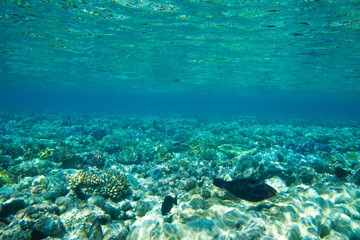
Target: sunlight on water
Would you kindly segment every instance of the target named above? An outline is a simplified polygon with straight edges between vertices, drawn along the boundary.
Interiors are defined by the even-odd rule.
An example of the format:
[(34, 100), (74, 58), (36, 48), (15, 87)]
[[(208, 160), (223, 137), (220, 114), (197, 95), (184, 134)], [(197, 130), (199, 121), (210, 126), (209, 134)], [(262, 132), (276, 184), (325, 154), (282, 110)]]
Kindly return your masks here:
[(360, 0), (0, 0), (0, 239), (8, 240), (57, 239), (118, 239), (139, 240), (182, 239), (191, 240), (214, 239), (295, 239), (360, 239), (360, 33)]
[(356, 1), (171, 1), (2, 1), (0, 13), (1, 38), (1, 55), (0, 70), (2, 84), (40, 88), (63, 86), (71, 88), (78, 87), (89, 89), (109, 89), (118, 91), (157, 92), (204, 92), (229, 91), (241, 94), (252, 93), (256, 95), (296, 93), (322, 93), (339, 95), (348, 94), (356, 94), (360, 93), (359, 78), (360, 59), (359, 40), (359, 5)]

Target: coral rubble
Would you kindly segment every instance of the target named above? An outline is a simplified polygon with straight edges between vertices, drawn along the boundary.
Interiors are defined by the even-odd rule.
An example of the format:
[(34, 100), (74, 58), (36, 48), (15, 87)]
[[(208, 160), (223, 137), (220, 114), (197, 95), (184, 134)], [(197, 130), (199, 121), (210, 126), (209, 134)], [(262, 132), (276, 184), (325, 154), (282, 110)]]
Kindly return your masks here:
[[(90, 236), (98, 235), (105, 240), (112, 239), (341, 239), (360, 239), (360, 191), (360, 126), (350, 122), (291, 119), (287, 120), (266, 119), (250, 117), (218, 117), (116, 116), (70, 115), (40, 114), (20, 115), (0, 113), (0, 239), (18, 239), (22, 240), (43, 239), (86, 239)], [(248, 198), (249, 193), (258, 197), (259, 191), (273, 193), (265, 197)], [(215, 183), (229, 192), (214, 185), (214, 179), (221, 179), (228, 184)]]

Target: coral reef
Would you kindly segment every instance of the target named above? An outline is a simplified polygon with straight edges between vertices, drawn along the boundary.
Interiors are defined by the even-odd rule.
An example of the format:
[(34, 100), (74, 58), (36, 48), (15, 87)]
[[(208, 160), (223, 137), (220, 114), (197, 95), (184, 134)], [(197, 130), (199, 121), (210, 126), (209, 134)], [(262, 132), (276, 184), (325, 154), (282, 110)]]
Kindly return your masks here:
[(139, 164), (142, 160), (142, 156), (140, 152), (140, 150), (132, 148), (127, 148), (123, 150), (123, 151), (116, 155), (116, 161), (122, 164), (130, 165), (133, 164)]
[(64, 168), (80, 168), (83, 164), (83, 159), (80, 155), (70, 151), (66, 151), (62, 150), (64, 151), (59, 151), (55, 153), (53, 158), (55, 162), (57, 162), (61, 163), (61, 167)]
[(10, 184), (14, 182), (14, 176), (8, 171), (4, 169), (3, 170), (0, 166), (0, 189), (3, 185), (8, 184)]
[(34, 177), (34, 176), (46, 174), (50, 170), (60, 166), (58, 165), (61, 165), (52, 161), (47, 160), (35, 159), (34, 159), (29, 161), (24, 161), (16, 165), (9, 167), (9, 171), (18, 177)]
[(1, 139), (0, 144), (0, 149), (3, 155), (7, 155), (11, 157), (12, 159), (23, 156), (25, 153), (26, 152), (24, 146), (17, 142), (15, 142), (11, 139)]
[(84, 155), (84, 164), (97, 167), (101, 169), (103, 167), (104, 167), (106, 159), (101, 151), (96, 150), (94, 151), (93, 151)]
[(103, 139), (110, 131), (111, 130), (109, 130), (105, 127), (98, 127), (94, 128), (91, 132), (91, 136), (92, 136), (97, 140), (99, 141)]
[[(327, 239), (360, 239), (359, 225), (360, 181), (360, 126), (354, 123), (295, 119), (282, 120), (247, 117), (207, 118), (196, 117), (140, 116), (136, 117), (81, 115), (60, 116), (55, 114), (43, 114), (21, 115), (0, 113), (0, 205), (0, 238), (25, 240), (40, 239), (87, 239), (94, 222), (98, 233), (103, 232), (103, 239)], [(214, 185), (216, 177), (227, 182), (238, 179), (257, 179), (262, 185), (270, 186), (278, 193), (270, 198), (261, 198), (259, 202), (248, 202), (247, 190), (235, 195)], [(166, 196), (178, 197), (176, 203), (162, 216), (162, 204)]]
[(58, 207), (54, 205), (47, 203), (40, 203), (38, 204), (32, 205), (20, 210), (16, 213), (15, 217), (21, 229), (24, 231), (30, 230), (32, 233), (32, 238), (37, 238), (34, 236), (38, 236), (38, 238), (49, 236), (54, 237), (61, 237), (64, 233), (64, 228), (60, 219), (58, 215), (60, 214)]
[(8, 184), (3, 186), (0, 191), (1, 202), (13, 198), (14, 196), (18, 197), (22, 197), (26, 199), (30, 202), (38, 202), (44, 200), (53, 200), (59, 196), (65, 195), (68, 193), (68, 189), (66, 188), (65, 183), (58, 179), (54, 177), (50, 176), (44, 177), (46, 176), (37, 176), (32, 178), (28, 177), (22, 179), (16, 184)]
[(127, 179), (125, 175), (114, 171), (100, 171), (96, 172), (88, 171), (82, 171), (82, 170), (73, 174), (68, 178), (68, 182), (71, 188), (74, 193), (78, 198), (83, 199), (94, 195), (98, 195), (107, 198), (117, 199), (123, 196), (128, 193), (129, 189), (129, 184)]

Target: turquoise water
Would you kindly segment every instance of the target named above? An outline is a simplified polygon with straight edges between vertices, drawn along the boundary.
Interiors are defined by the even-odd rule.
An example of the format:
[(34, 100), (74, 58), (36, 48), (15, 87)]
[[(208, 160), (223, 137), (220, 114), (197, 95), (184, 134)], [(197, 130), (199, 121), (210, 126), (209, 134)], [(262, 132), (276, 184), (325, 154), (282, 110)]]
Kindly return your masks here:
[[(85, 99), (95, 103), (94, 109), (105, 104), (111, 109), (117, 109), (118, 102), (123, 101), (132, 104), (134, 98), (142, 104), (157, 97), (161, 100), (153, 100), (152, 106), (167, 100), (173, 104), (168, 109), (180, 108), (183, 103), (190, 102), (185, 109), (198, 100), (199, 109), (207, 106), (208, 99), (219, 104), (219, 110), (233, 102), (258, 102), (257, 112), (267, 109), (263, 104), (273, 101), (277, 104), (294, 100), (304, 108), (310, 102), (317, 102), (320, 110), (326, 105), (334, 110), (332, 103), (341, 101), (340, 108), (356, 109), (356, 105), (349, 107), (355, 100), (358, 104), (360, 91), (360, 39), (359, 28), (360, 2), (354, 1), (172, 1), (79, 1), (75, 0), (23, 1), (5, 0), (0, 2), (0, 77), (2, 93), (2, 107), (50, 107), (62, 105), (68, 109), (68, 99)], [(293, 107), (284, 107), (285, 111), (290, 111)], [(80, 104), (77, 109), (85, 107)]]
[(360, 0), (267, 0), (12, 0), (0, 0), (0, 239), (11, 240), (63, 239), (67, 240), (110, 239), (139, 240), (150, 239), (215, 240), (360, 240)]

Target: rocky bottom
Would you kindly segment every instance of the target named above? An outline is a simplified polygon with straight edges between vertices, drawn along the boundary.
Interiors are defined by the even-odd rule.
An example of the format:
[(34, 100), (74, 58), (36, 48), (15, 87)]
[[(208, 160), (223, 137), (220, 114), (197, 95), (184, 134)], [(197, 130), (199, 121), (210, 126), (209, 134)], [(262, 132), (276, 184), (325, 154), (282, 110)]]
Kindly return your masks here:
[[(359, 130), (358, 125), (302, 121), (276, 121), (247, 119), (208, 120), (193, 118), (171, 118), (154, 121), (147, 118), (133, 119), (125, 124), (125, 120), (103, 118), (95, 120), (107, 128), (91, 128), (92, 118), (79, 117), (84, 125), (80, 133), (72, 132), (76, 124), (57, 117), (45, 115), (40, 122), (37, 115), (18, 119), (16, 125), (11, 115), (4, 115), (2, 122), (6, 129), (0, 139), (1, 160), (0, 217), (0, 239), (34, 240), (39, 239), (232, 239), (327, 239), (360, 239), (360, 215)], [(213, 178), (220, 178), (228, 181), (236, 179), (258, 179), (277, 191), (266, 199), (254, 202), (242, 199), (213, 184)], [(167, 195), (172, 205), (162, 213), (162, 204)], [(62, 134), (46, 136), (53, 129)], [(36, 124), (29, 120), (36, 118)]]

